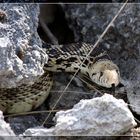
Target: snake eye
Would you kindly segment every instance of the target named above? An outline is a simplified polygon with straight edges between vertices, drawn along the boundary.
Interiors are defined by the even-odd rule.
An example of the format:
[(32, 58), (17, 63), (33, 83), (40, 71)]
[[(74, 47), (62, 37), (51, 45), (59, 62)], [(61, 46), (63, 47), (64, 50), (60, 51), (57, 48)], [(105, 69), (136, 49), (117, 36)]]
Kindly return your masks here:
[(92, 73), (92, 76), (96, 75), (96, 73)]
[(100, 77), (103, 76), (103, 72), (100, 72)]
[(116, 70), (117, 73), (119, 73), (119, 70)]

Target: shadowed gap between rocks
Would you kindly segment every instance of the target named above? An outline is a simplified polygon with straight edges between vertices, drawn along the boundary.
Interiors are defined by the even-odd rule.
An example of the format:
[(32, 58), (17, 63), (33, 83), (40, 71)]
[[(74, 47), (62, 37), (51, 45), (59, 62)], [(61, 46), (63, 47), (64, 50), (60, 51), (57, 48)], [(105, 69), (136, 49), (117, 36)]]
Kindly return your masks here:
[[(58, 43), (60, 44), (64, 44), (73, 43), (74, 41), (74, 36), (73, 31), (69, 28), (67, 20), (65, 18), (65, 14), (61, 6), (57, 4), (48, 4), (50, 5), (46, 4), (40, 4), (40, 10), (41, 8), (40, 16), (44, 18), (43, 19), (45, 23), (48, 27), (54, 36), (58, 39)], [(42, 40), (46, 42), (46, 43), (50, 43), (51, 45), (51, 43), (50, 39), (49, 39), (40, 25), (39, 23), (38, 32), (38, 33)]]

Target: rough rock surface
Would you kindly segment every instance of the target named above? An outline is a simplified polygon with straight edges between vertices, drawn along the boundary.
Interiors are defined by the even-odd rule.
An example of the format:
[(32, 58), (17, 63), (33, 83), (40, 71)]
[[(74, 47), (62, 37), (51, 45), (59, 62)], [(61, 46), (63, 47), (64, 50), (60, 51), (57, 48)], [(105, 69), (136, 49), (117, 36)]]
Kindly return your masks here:
[[(126, 83), (124, 83), (128, 92), (128, 94), (131, 89), (131, 93), (137, 95), (135, 96), (128, 97), (129, 101), (130, 102), (132, 106), (136, 106), (137, 108), (137, 109), (132, 108), (139, 114), (140, 114), (139, 102), (140, 98), (139, 94), (140, 90), (139, 86), (140, 84), (140, 65), (139, 67), (140, 61), (140, 26), (140, 15), (138, 14), (140, 11), (140, 4), (127, 4), (126, 6), (114, 23), (110, 28), (98, 46), (100, 48), (102, 48), (107, 51), (109, 55), (119, 67), (120, 69), (122, 79), (123, 78)], [(122, 5), (123, 4), (116, 3), (114, 4), (98, 4), (66, 5), (62, 5), (63, 8), (70, 27), (73, 30), (75, 38), (75, 42), (83, 41), (86, 42), (95, 43), (95, 42), (115, 15)], [(128, 85), (126, 84), (129, 83)], [(129, 93), (128, 96), (130, 95)]]
[(37, 136), (45, 135), (49, 135), (70, 136), (91, 136), (96, 135), (101, 136), (108, 135), (112, 136), (114, 135), (118, 135), (122, 134), (137, 125), (132, 114), (128, 108), (126, 103), (121, 99), (118, 100), (111, 95), (107, 94), (106, 94), (101, 97), (94, 98), (89, 100), (82, 100), (71, 109), (66, 111), (61, 111), (56, 113), (55, 118), (56, 124), (54, 128), (46, 129), (29, 129), (23, 134), (25, 135), (29, 135), (34, 136), (39, 135)]
[[(37, 29), (38, 25), (39, 5), (37, 4), (13, 4), (3, 3), (5, 4), (0, 4), (1, 13), (2, 12), (3, 12), (5, 16), (4, 17), (0, 22), (0, 88), (3, 87), (7, 87), (5, 88), (18, 86), (22, 84), (28, 84), (33, 81), (36, 80), (37, 76), (39, 76), (43, 74), (43, 66), (47, 61), (47, 57), (46, 53), (42, 50), (42, 43), (40, 37), (38, 36)], [(7, 120), (10, 124), (13, 130), (18, 134), (22, 131), (23, 133), (25, 129), (26, 129), (31, 126), (33, 127), (38, 125), (38, 123), (36, 117), (32, 116), (23, 117), (21, 116), (22, 117), (8, 118)]]
[[(140, 115), (140, 93), (139, 95), (140, 91), (140, 85), (139, 87), (140, 83), (139, 81), (135, 82), (137, 81), (132, 81), (134, 82), (129, 83), (129, 85), (127, 89), (128, 93), (127, 92), (127, 96), (129, 103), (129, 105), (132, 110), (139, 115)], [(137, 118), (140, 119), (140, 117)]]
[(43, 50), (41, 49), (42, 43), (37, 33), (38, 21), (39, 10), (39, 6), (36, 4), (10, 4), (6, 3), (8, 4), (0, 4), (0, 8), (2, 12), (3, 12), (5, 16), (3, 17), (5, 18), (0, 21), (0, 87), (13, 87), (21, 84), (30, 82), (34, 80), (38, 76), (42, 75), (43, 73), (43, 64), (48, 61), (47, 60), (47, 56)]
[[(138, 76), (139, 70), (138, 66), (139, 52), (139, 42), (140, 38), (139, 33), (139, 17), (138, 13), (139, 9), (139, 5), (134, 5), (130, 4), (132, 5), (127, 6), (123, 12), (119, 17), (113, 26), (106, 35), (100, 44), (99, 47), (107, 48), (109, 54), (114, 61), (119, 65), (121, 72), (122, 78), (123, 76), (124, 81), (130, 80), (130, 87), (132, 87), (131, 81), (135, 81), (132, 83), (136, 83), (136, 89), (138, 89), (137, 82), (139, 85)], [(119, 4), (112, 4), (104, 5), (99, 4), (97, 5), (67, 5), (63, 6), (64, 9), (67, 16), (67, 20), (69, 21), (69, 24), (75, 35), (75, 41), (81, 41), (90, 42), (94, 43), (118, 10), (120, 6)], [(35, 115), (22, 117), (22, 116), (14, 118), (9, 118), (11, 126), (15, 130), (17, 134), (22, 133), (26, 129), (30, 127), (40, 126), (46, 117), (48, 115), (44, 113), (44, 114)], [(90, 92), (87, 90), (85, 90), (83, 86), (77, 88), (74, 82), (70, 85), (69, 90), (73, 92), (65, 93), (59, 104), (59, 109), (70, 108), (82, 98), (90, 98), (94, 96), (93, 91), (89, 94), (84, 94), (84, 92)], [(68, 78), (65, 82), (66, 74), (62, 74), (57, 78), (58, 82), (55, 82), (52, 91), (54, 90), (56, 91), (64, 89), (65, 85), (69, 82)], [(61, 93), (53, 92), (49, 101), (51, 108), (58, 98)], [(32, 13), (32, 5), (27, 5), (28, 8), (24, 7), (27, 11), (30, 9), (30, 12), (26, 12), (25, 16), (30, 14), (31, 18), (35, 18), (29, 13)], [(8, 11), (9, 7), (13, 7), (11, 5), (6, 9), (2, 9)], [(5, 24), (3, 21), (0, 25), (4, 26)], [(36, 30), (31, 30), (34, 34)], [(17, 4), (22, 7), (23, 5)], [(37, 10), (33, 13), (35, 13), (39, 10)], [(11, 23), (14, 21), (12, 19)], [(127, 81), (125, 84), (127, 85)], [(93, 38), (90, 37), (93, 36)], [(4, 29), (5, 30), (8, 28)], [(44, 59), (44, 54), (43, 57)]]
[(15, 135), (9, 124), (4, 121), (4, 117), (2, 112), (0, 110), (0, 136), (15, 136)]

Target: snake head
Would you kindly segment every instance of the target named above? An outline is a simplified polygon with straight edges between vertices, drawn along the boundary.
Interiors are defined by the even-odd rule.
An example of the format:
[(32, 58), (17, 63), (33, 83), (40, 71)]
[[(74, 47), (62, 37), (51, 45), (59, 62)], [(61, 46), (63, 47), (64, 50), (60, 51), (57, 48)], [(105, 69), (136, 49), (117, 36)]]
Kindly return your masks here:
[(105, 59), (101, 60), (100, 60), (90, 66), (89, 71), (89, 75), (92, 81), (100, 86), (108, 88), (116, 87), (119, 84), (120, 80), (120, 76), (119, 69), (116, 64), (115, 65), (112, 61), (108, 60), (103, 60)]

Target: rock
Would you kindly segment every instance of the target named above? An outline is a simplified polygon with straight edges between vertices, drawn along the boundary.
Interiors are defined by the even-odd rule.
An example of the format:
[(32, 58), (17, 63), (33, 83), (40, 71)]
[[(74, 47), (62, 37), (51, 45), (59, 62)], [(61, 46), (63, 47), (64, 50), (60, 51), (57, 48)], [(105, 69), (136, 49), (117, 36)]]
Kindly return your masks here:
[(2, 112), (0, 110), (0, 135), (3, 136), (15, 136), (15, 135), (9, 124), (4, 121), (4, 117)]
[(135, 83), (131, 81), (132, 82), (128, 82), (130, 83), (128, 88), (127, 89), (127, 96), (129, 105), (133, 112), (134, 112), (139, 115), (140, 115), (140, 107), (139, 109), (140, 104), (139, 99), (140, 99), (139, 90), (140, 92), (140, 87), (137, 86), (140, 84), (140, 82)]
[[(32, 128), (28, 129), (24, 132), (23, 136), (52, 136), (54, 133), (54, 128), (46, 129), (48, 128), (35, 127), (37, 128)], [(22, 136), (22, 135), (21, 134), (21, 136)]]
[[(140, 15), (138, 14), (140, 11), (140, 4), (127, 4), (125, 8), (123, 10), (119, 15), (114, 23), (110, 28), (103, 38), (102, 40), (97, 47), (100, 51), (100, 49), (106, 50), (109, 55), (114, 62), (118, 65), (120, 69), (121, 77), (125, 83), (124, 82), (123, 84), (127, 85), (125, 87), (127, 91), (129, 101), (131, 105), (136, 107), (131, 108), (138, 113), (136, 114), (140, 114), (139, 104), (140, 96), (139, 97), (140, 89), (139, 87), (140, 83), (140, 74), (139, 76), (140, 70), (140, 65), (139, 67), (140, 61), (140, 41), (139, 43), (140, 38), (139, 33), (140, 35), (139, 21)], [(74, 33), (75, 38), (75, 42), (83, 41), (84, 42), (89, 42), (94, 44), (110, 22), (117, 13), (120, 8), (123, 5), (118, 3), (112, 4), (114, 3), (110, 4), (88, 4), (68, 5), (62, 4), (69, 26), (72, 30)], [(131, 86), (128, 84), (125, 84), (127, 83), (131, 83)]]
[[(8, 52), (11, 52), (11, 57), (7, 60), (4, 56), (6, 55), (0, 55), (1, 59), (0, 62), (5, 59), (9, 62), (9, 60), (13, 60), (8, 66), (8, 63), (5, 67), (3, 66), (4, 71), (0, 71), (2, 73), (1, 80), (2, 82), (1, 86), (16, 86), (19, 84), (25, 83), (28, 78), (31, 82), (33, 77), (42, 73), (42, 65), (40, 66), (41, 63), (44, 64), (47, 58), (44, 52), (39, 48), (42, 45), (40, 40), (37, 36), (36, 33), (38, 21), (38, 4), (1, 4), (1, 9), (6, 12), (7, 18), (0, 24), (1, 34), (6, 32), (10, 33), (14, 31), (15, 36), (10, 36), (10, 38), (7, 37), (6, 42), (10, 42), (12, 39), (12, 44), (17, 44), (12, 47), (8, 44), (4, 42), (4, 46), (8, 46), (8, 49), (4, 49)], [(139, 5), (130, 5), (125, 8), (124, 13), (119, 15), (119, 17), (115, 23), (111, 28), (108, 33), (102, 41), (99, 46), (100, 47), (107, 48), (109, 54), (114, 61), (119, 65), (121, 72), (122, 77), (126, 80), (131, 79), (134, 81), (138, 81), (139, 73), (138, 63), (139, 55), (136, 54), (139, 52), (139, 22), (138, 17)], [(64, 9), (67, 16), (67, 20), (70, 21), (69, 24), (75, 35), (75, 41), (82, 41), (94, 43), (110, 21), (119, 9), (121, 5), (120, 4), (92, 5), (89, 4), (88, 6), (84, 5), (65, 5)], [(34, 127), (40, 125), (46, 116), (40, 121), (38, 118), (43, 115), (39, 114), (35, 118), (33, 114), (31, 118), (30, 116), (11, 119), (11, 122), (13, 122), (13, 128), (18, 129), (18, 134), (24, 130), (30, 127)], [(79, 101), (79, 99), (90, 98), (89, 95), (83, 93), (84, 90), (81, 88), (76, 88), (72, 85), (68, 90), (72, 89), (74, 94), (65, 94), (65, 100), (61, 100), (60, 104), (60, 109), (65, 108), (69, 108)], [(25, 49), (27, 53), (22, 57), (21, 52), (22, 48), (18, 46), (20, 46), (21, 42), (17, 41), (19, 37), (24, 38), (29, 38), (30, 41), (24, 44), (28, 44), (29, 48)], [(56, 90), (63, 90), (65, 85), (62, 83), (58, 83)], [(57, 100), (59, 96), (57, 92), (52, 94), (53, 95), (52, 100), (56, 99), (53, 103)], [(9, 76), (11, 71), (13, 72), (12, 68), (17, 70), (15, 76)], [(50, 136), (50, 129), (43, 129), (42, 131), (44, 136), (46, 130)], [(32, 51), (34, 50), (40, 53), (34, 53), (38, 58), (32, 56)], [(10, 70), (4, 70), (7, 65)], [(1, 45), (5, 36), (1, 39)], [(36, 129), (33, 133), (35, 134), (38, 130)], [(32, 34), (28, 36), (27, 34), (28, 32)], [(77, 90), (82, 93), (77, 94)], [(29, 26), (29, 30), (25, 27)], [(26, 29), (27, 33), (23, 31)], [(34, 65), (27, 65), (31, 63)], [(23, 63), (21, 59), (24, 59)], [(53, 107), (53, 104), (49, 106)], [(130, 37), (127, 36), (129, 33)], [(26, 20), (21, 23), (21, 21)], [(7, 55), (9, 58), (9, 53)], [(19, 11), (21, 11), (19, 15)], [(26, 16), (26, 18), (22, 17)], [(18, 25), (20, 22), (20, 26)], [(21, 31), (19, 35), (19, 31)], [(65, 82), (65, 84), (69, 81)], [(1, 48), (0, 53), (1, 53)]]
[[(46, 63), (48, 58), (47, 54), (43, 51), (42, 46), (42, 42), (37, 32), (38, 22), (39, 9), (39, 5), (37, 4), (17, 4), (3, 3), (5, 4), (0, 4), (0, 12), (3, 13), (4, 17), (0, 22), (0, 88), (4, 87), (5, 88), (10, 88), (18, 86), (22, 84), (28, 84), (34, 82), (38, 76), (42, 75), (44, 71), (43, 72), (43, 67), (44, 63)], [(28, 116), (22, 117), (24, 116), (16, 117), (10, 117), (7, 119), (9, 122), (12, 128), (16, 134), (23, 133), (26, 129), (30, 127), (34, 127), (40, 124), (39, 119), (39, 117), (38, 118), (34, 115), (30, 116)], [(40, 113), (38, 116), (41, 116)]]
[[(10, 125), (16, 135), (18, 135), (22, 133), (27, 129), (31, 127), (36, 127), (40, 125), (41, 124), (40, 121), (39, 116), (43, 116), (41, 115), (43, 114), (39, 114), (38, 116), (35, 115), (23, 116), (14, 117), (10, 117), (6, 120), (10, 123)], [(45, 118), (46, 117), (42, 118), (45, 119)]]
[(90, 100), (81, 100), (80, 103), (76, 104), (73, 109), (66, 111), (62, 111), (57, 113), (55, 117), (56, 120), (55, 133), (61, 135), (111, 135), (118, 135), (123, 133), (127, 131), (136, 125), (136, 123), (132, 114), (127, 107), (127, 106), (124, 101), (120, 99), (120, 100), (115, 99), (112, 95), (105, 94), (104, 96), (95, 98)]
[(37, 33), (38, 21), (39, 9), (39, 5), (37, 4), (10, 4), (6, 3), (8, 4), (1, 4), (0, 6), (1, 12), (5, 15), (5, 19), (3, 19), (2, 23), (0, 20), (0, 87), (15, 87), (24, 83), (24, 84), (28, 84), (29, 82), (33, 82), (37, 77), (43, 74), (43, 66), (47, 61), (47, 56), (46, 54), (41, 47), (42, 47), (42, 43)]
[(61, 111), (57, 112), (54, 119), (56, 122), (56, 126), (49, 129), (42, 128), (42, 129), (38, 128), (34, 129), (34, 128), (26, 130), (24, 134), (22, 135), (28, 136), (26, 135), (37, 136), (35, 135), (42, 136), (40, 135), (48, 136), (52, 135), (59, 136), (57, 135), (66, 136), (99, 136), (110, 135), (110, 136), (123, 134), (132, 128), (136, 126), (136, 123), (132, 114), (128, 108), (126, 103), (121, 99), (118, 100), (111, 95), (107, 94), (103, 95), (103, 96), (88, 100), (82, 100), (71, 109), (66, 111)]

